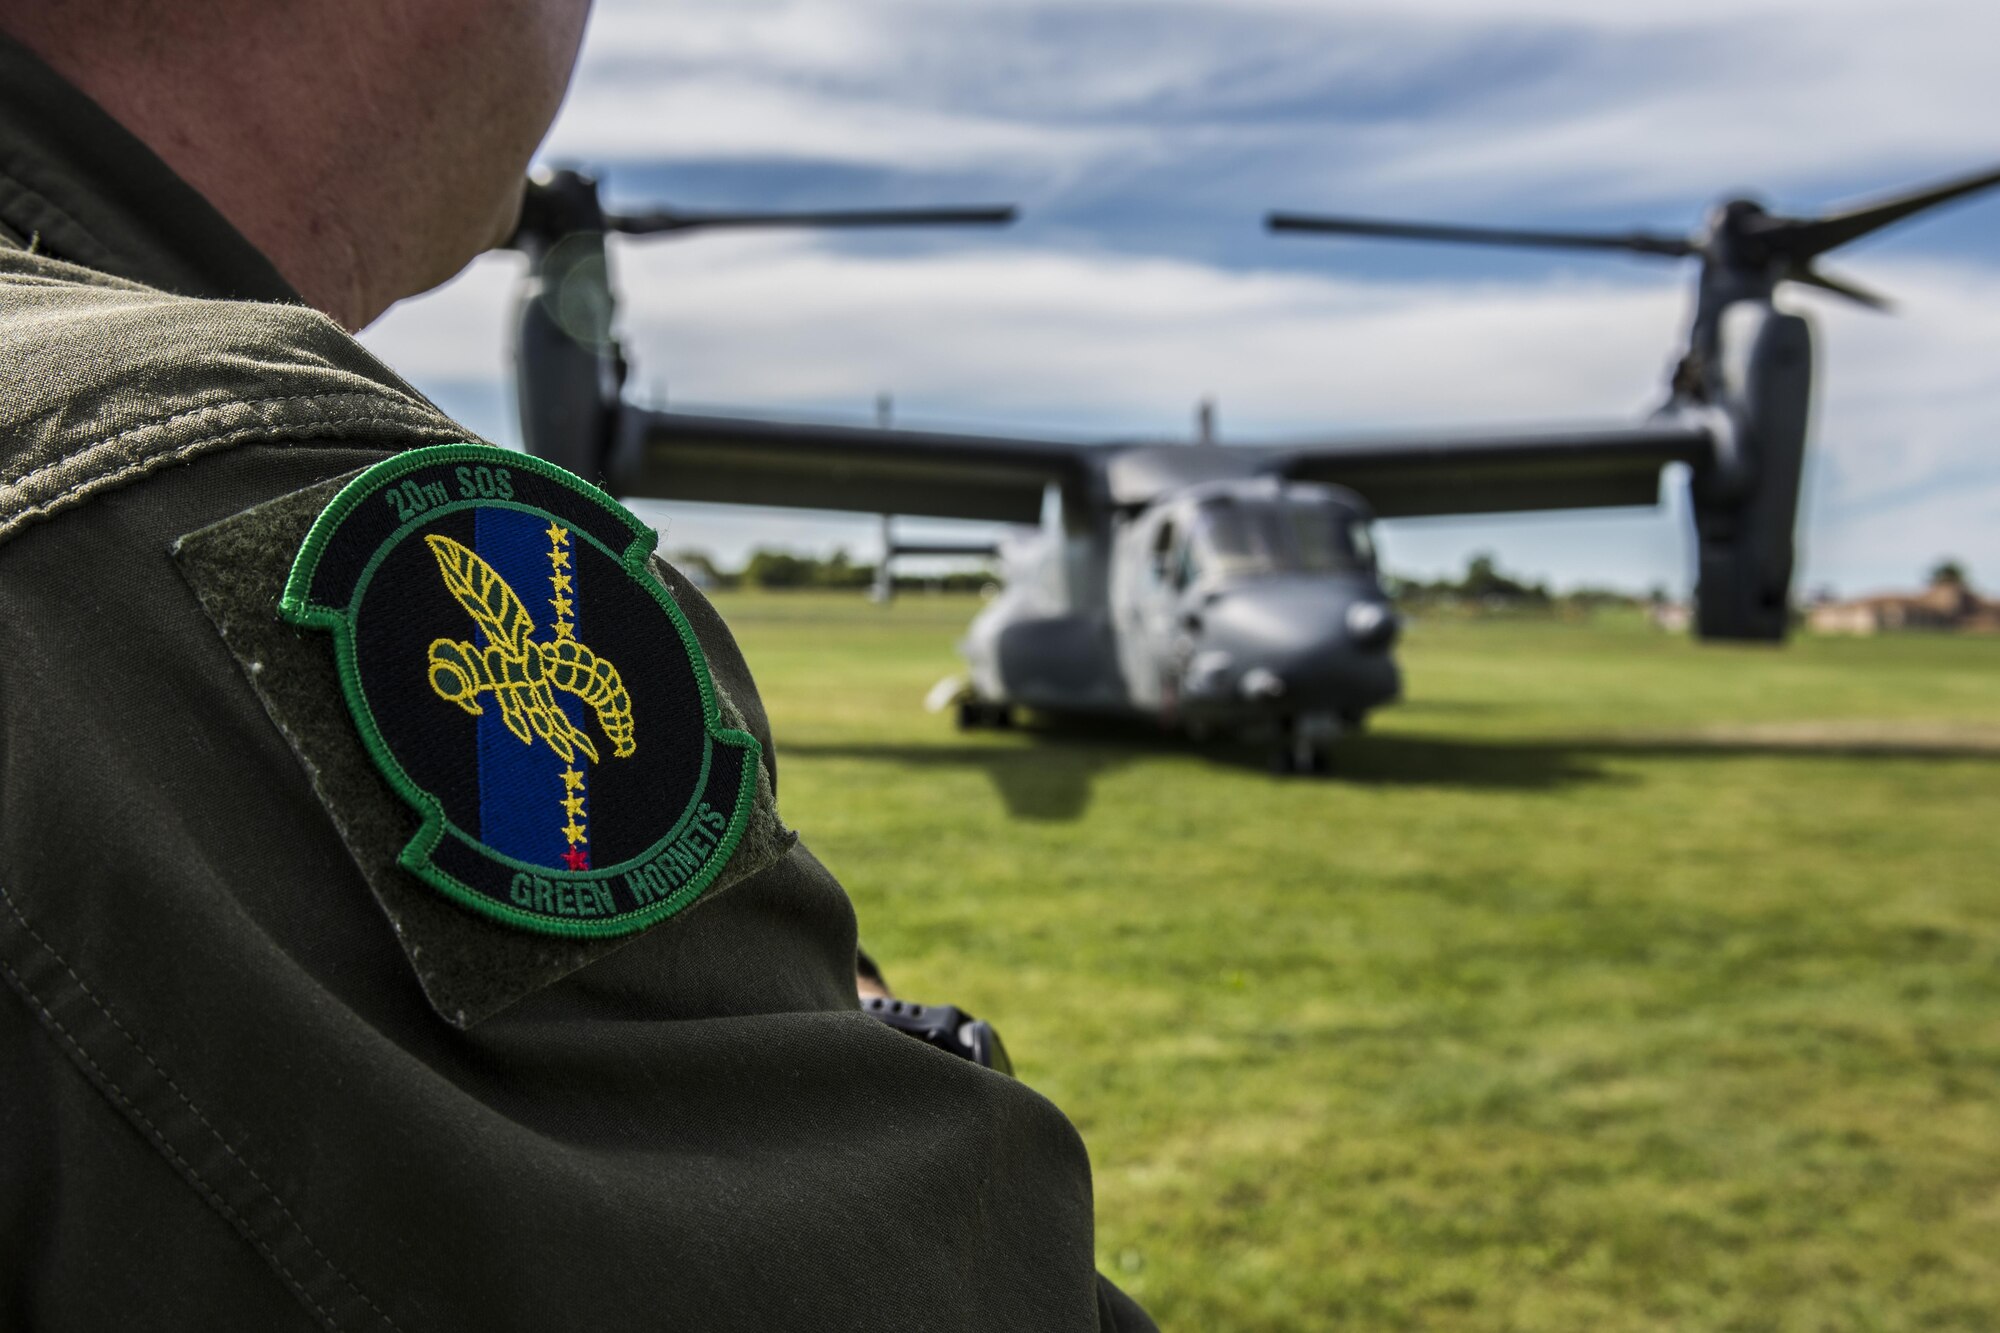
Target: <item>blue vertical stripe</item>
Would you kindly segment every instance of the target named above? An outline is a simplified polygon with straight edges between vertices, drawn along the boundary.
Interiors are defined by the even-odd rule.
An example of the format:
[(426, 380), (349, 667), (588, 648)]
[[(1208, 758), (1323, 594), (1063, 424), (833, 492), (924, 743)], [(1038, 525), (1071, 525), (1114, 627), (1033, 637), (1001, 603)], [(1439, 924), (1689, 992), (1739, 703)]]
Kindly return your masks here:
[[(481, 698), (484, 710), (477, 722), (480, 799), (480, 840), (499, 853), (554, 870), (567, 869), (563, 854), (567, 851), (564, 770), (570, 766), (531, 728), (531, 743), (523, 743), (504, 723), (498, 701), (489, 695)], [(520, 597), (535, 627), (532, 637), (540, 642), (552, 639), (549, 520), (531, 513), (483, 507), (476, 511), (475, 550)], [(558, 690), (556, 699), (580, 726), (581, 701)], [(587, 773), (588, 757), (578, 754), (575, 767)], [(482, 629), (477, 645), (483, 649), (489, 641)]]
[[(594, 717), (582, 700), (573, 695), (559, 693), (559, 701), (579, 728), (590, 734), (599, 747), (600, 758), (608, 759), (612, 757), (609, 738), (594, 726)], [(568, 618), (573, 626), (572, 637), (583, 641), (582, 601), (576, 552), (580, 544), (573, 533), (568, 546), (572, 553), (566, 572), (571, 575), (572, 583), (567, 595), (571, 604)], [(589, 853), (589, 828), (591, 821), (588, 802), (590, 766), (586, 757), (575, 766), (584, 774), (583, 788), (573, 794), (585, 797), (584, 813), (577, 816), (577, 823), (585, 829), (584, 839), (579, 845), (585, 854)], [(588, 868), (591, 862), (585, 861), (582, 868)]]

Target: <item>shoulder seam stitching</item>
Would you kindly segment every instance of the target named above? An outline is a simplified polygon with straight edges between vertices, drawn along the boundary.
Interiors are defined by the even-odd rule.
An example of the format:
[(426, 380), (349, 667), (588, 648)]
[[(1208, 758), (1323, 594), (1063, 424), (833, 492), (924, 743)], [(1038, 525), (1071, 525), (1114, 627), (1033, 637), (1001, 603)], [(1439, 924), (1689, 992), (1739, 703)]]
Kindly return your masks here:
[(422, 414), (427, 411), (387, 389), (381, 391), (358, 390), (323, 393), (279, 395), (254, 398), (234, 398), (149, 419), (140, 424), (84, 444), (58, 462), (18, 472), (0, 473), (0, 486), (19, 486), (32, 481), (34, 477), (96, 450), (154, 429), (233, 408), (250, 408), (284, 403), (309, 401), (329, 403), (355, 399), (368, 399)]
[(247, 442), (260, 436), (275, 440), (315, 438), (315, 432), (330, 432), (333, 427), (368, 425), (405, 426), (428, 440), (465, 441), (471, 434), (450, 424), (447, 420), (413, 409), (406, 415), (374, 415), (350, 412), (332, 412), (316, 422), (258, 423), (204, 436), (168, 451), (147, 455), (109, 472), (94, 475), (44, 500), (14, 508), (8, 502), (7, 492), (22, 490), (22, 484), (50, 470), (44, 467), (12, 484), (0, 484), (0, 542), (4, 542), (20, 528), (140, 475), (221, 447)]
[[(175, 1081), (81, 978), (67, 960), (28, 922), (4, 887), (0, 887), (0, 899), (24, 932), (67, 973), (82, 994), (148, 1064), (225, 1153), (242, 1168), (321, 1263), (390, 1328), (399, 1330), (399, 1326), (322, 1252), (284, 1202), (211, 1123)], [(54, 1015), (13, 968), (0, 959), (0, 969), (78, 1057), (87, 1063), (121, 1104), (139, 1120), (158, 1147), (181, 1168), (209, 1202), (245, 1231), (250, 1231), (258, 1247), (299, 1295), (334, 1329), (340, 1328), (334, 1317), (307, 1292), (302, 1282), (287, 1269), (266, 1240), (182, 1157), (165, 1136)]]

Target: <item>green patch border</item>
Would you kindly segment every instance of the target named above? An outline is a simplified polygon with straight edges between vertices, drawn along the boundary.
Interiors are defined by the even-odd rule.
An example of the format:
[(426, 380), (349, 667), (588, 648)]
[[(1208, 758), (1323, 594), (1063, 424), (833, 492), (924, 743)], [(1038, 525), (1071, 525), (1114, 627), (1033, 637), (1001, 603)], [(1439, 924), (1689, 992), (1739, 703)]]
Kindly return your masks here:
[[(721, 874), (742, 838), (753, 810), (761, 747), (753, 735), (724, 725), (710, 672), (695, 633), (673, 598), (646, 567), (659, 535), (603, 490), (547, 461), (486, 445), (463, 443), (416, 448), (373, 465), (341, 489), (313, 524), (289, 572), (278, 609), (281, 618), (294, 625), (331, 632), (343, 693), (366, 750), (395, 793), (423, 817), (418, 832), (399, 854), (398, 863), (458, 903), (502, 923), (544, 934), (589, 938), (615, 937), (642, 929), (691, 905)], [(434, 865), (430, 855), (450, 830), (463, 841), (465, 834), (449, 824), (440, 802), (410, 779), (385, 742), (362, 688), (356, 658), (353, 613), (368, 580), (357, 580), (354, 597), (346, 607), (328, 607), (310, 601), (310, 587), (320, 559), (345, 520), (367, 499), (409, 472), (460, 461), (493, 464), (497, 458), (510, 468), (519, 468), (559, 484), (615, 516), (634, 536), (618, 558), (620, 566), (654, 597), (675, 627), (693, 670), (701, 700), (706, 744), (701, 780), (666, 836), (635, 860), (644, 861), (677, 835), (705, 792), (715, 744), (729, 745), (745, 751), (742, 775), (727, 828), (701, 872), (667, 897), (646, 907), (595, 921), (548, 917), (491, 899)], [(581, 882), (606, 878), (616, 867), (582, 873), (536, 868), (535, 872), (552, 879)], [(385, 545), (402, 540), (408, 531), (436, 517), (435, 512), (399, 527)], [(516, 501), (501, 507), (532, 510), (560, 523), (563, 517)]]

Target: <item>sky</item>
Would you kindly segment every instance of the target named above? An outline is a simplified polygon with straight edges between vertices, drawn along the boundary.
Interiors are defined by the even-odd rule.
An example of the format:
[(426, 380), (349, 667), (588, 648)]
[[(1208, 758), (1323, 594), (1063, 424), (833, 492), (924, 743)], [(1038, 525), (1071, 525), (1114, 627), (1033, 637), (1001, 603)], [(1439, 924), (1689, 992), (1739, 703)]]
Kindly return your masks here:
[[(1260, 219), (1272, 207), (1500, 224), (1693, 231), (1716, 200), (1745, 192), (1798, 215), (2000, 163), (2000, 11), (1978, 0), (1684, 0), (1673, 7), (1587, 0), (599, 0), (571, 92), (540, 159), (597, 173), (613, 206), (753, 207), (1018, 202), (1023, 221), (1002, 231), (721, 235), (618, 243), (613, 257), (635, 396), (678, 406), (872, 420), (877, 394), (892, 394), (898, 424), (1094, 438), (1189, 436), (1198, 400), (1214, 398), (1223, 440), (1637, 419), (1658, 402), (1682, 335), (1693, 270), (1648, 259), (1267, 236)], [(1896, 299), (1889, 318), (1807, 292), (1782, 298), (1815, 321), (1820, 397), (1800, 528), (1801, 591), (1903, 588), (1946, 555), (2000, 593), (2000, 192), (1857, 242), (1825, 264)], [(1487, 550), (1509, 571), (1557, 583), (1686, 590), (1693, 555), (1678, 483), (1658, 510), (1400, 521), (1383, 525), (1385, 564), (1398, 574), (1436, 576)], [(362, 339), (477, 433), (514, 445), (506, 333), (522, 260), (499, 253), (381, 319)], [(733, 564), (755, 545), (874, 555), (875, 519), (650, 503), (669, 549), (700, 547)], [(911, 537), (969, 531), (908, 521)]]

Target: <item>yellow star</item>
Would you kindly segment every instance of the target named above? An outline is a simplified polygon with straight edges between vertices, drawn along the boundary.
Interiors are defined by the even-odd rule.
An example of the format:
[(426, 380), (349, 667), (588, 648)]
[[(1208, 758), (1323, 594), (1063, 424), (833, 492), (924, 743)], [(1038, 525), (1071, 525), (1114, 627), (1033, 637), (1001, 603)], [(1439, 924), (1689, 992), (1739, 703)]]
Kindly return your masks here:
[(564, 798), (561, 803), (567, 812), (573, 817), (584, 813), (585, 798), (581, 796), (570, 796)]
[(567, 620), (559, 620), (553, 624), (553, 631), (557, 641), (568, 640), (573, 637), (574, 629), (573, 623)]
[(585, 841), (585, 826), (579, 825), (573, 817), (568, 824), (562, 829), (569, 843), (574, 845)]
[(568, 543), (569, 531), (552, 523), (551, 527), (545, 531), (550, 538), (552, 545), (559, 545)]
[(551, 599), (551, 605), (555, 608), (555, 612), (558, 617), (569, 617), (572, 611), (572, 602), (569, 598), (558, 596)]
[(549, 577), (555, 592), (562, 593), (570, 590), (572, 586), (572, 579), (570, 575), (558, 573)]
[(553, 567), (560, 568), (567, 566), (569, 562), (569, 552), (558, 548), (552, 548), (550, 552), (550, 559)]
[(583, 790), (584, 773), (574, 769), (566, 769), (562, 774), (566, 791), (579, 791)]

